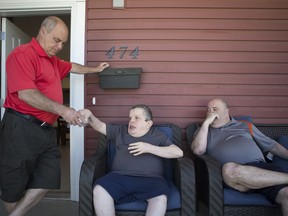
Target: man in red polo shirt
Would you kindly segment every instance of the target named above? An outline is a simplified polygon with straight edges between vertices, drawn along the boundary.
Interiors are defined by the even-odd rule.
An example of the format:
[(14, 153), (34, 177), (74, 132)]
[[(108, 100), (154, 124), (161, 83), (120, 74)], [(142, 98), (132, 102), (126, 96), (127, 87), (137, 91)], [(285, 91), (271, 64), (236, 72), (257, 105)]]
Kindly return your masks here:
[(38, 35), (30, 43), (22, 45), (13, 50), (7, 59), (6, 69), (7, 73), (7, 95), (4, 106), (6, 108), (5, 113), (0, 125), (0, 184), (1, 198), (10, 216), (19, 216), (23, 215), (32, 207), (39, 202), (44, 195), (51, 189), (58, 189), (60, 186), (60, 154), (56, 140), (56, 132), (52, 125), (60, 115), (68, 124), (81, 126), (81, 116), (75, 109), (63, 106), (63, 101), (61, 81), (69, 72), (81, 74), (94, 73), (99, 73), (109, 66), (108, 63), (101, 63), (96, 67), (88, 67), (73, 63), (63, 61), (57, 58), (56, 54), (61, 51), (68, 37), (68, 29), (65, 23), (57, 17), (52, 16), (46, 18), (41, 25)]

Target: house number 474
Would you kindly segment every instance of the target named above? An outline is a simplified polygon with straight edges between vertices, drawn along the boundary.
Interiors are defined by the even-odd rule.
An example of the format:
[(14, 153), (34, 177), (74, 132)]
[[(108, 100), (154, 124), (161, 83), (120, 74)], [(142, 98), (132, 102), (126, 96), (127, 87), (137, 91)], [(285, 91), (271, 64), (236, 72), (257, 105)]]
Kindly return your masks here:
[[(115, 46), (114, 46), (109, 50), (107, 51), (105, 55), (110, 59), (112, 59), (115, 54), (118, 50), (117, 51)], [(125, 55), (126, 53), (127, 55), (128, 50), (128, 46), (120, 46), (119, 49), (120, 54), (119, 57), (121, 60)], [(136, 48), (132, 50), (129, 54), (129, 55), (132, 59), (136, 59), (139, 54), (139, 47), (136, 47)]]

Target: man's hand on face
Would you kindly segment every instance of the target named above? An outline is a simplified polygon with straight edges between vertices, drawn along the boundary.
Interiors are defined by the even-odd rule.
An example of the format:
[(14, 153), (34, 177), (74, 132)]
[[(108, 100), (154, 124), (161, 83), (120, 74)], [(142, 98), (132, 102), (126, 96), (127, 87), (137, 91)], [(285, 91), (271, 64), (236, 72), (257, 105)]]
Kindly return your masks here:
[(210, 126), (216, 119), (219, 119), (219, 115), (216, 113), (211, 112), (211, 113), (208, 114), (205, 120)]

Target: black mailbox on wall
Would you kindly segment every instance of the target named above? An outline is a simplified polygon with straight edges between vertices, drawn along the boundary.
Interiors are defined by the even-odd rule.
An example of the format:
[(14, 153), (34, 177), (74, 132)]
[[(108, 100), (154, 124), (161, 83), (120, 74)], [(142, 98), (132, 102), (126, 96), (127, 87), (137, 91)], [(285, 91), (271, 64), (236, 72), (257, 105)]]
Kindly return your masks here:
[(142, 68), (108, 68), (103, 71), (104, 72), (99, 73), (100, 83), (100, 87), (104, 89), (111, 89), (120, 88), (122, 89), (127, 88), (131, 89), (132, 88), (139, 88), (140, 79), (141, 71), (142, 73)]

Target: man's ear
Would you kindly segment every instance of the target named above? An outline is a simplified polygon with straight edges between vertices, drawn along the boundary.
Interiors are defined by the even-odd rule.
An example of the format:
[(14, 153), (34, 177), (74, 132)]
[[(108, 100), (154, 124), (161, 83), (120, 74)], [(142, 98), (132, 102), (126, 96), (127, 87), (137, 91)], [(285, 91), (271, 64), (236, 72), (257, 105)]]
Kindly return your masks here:
[(146, 123), (148, 123), (149, 127), (152, 127), (153, 123), (153, 122), (154, 121), (150, 120)]
[(229, 108), (226, 108), (226, 113), (230, 114), (229, 113)]
[(40, 29), (40, 33), (43, 37), (44, 36), (47, 34), (47, 30), (46, 27), (42, 26)]

